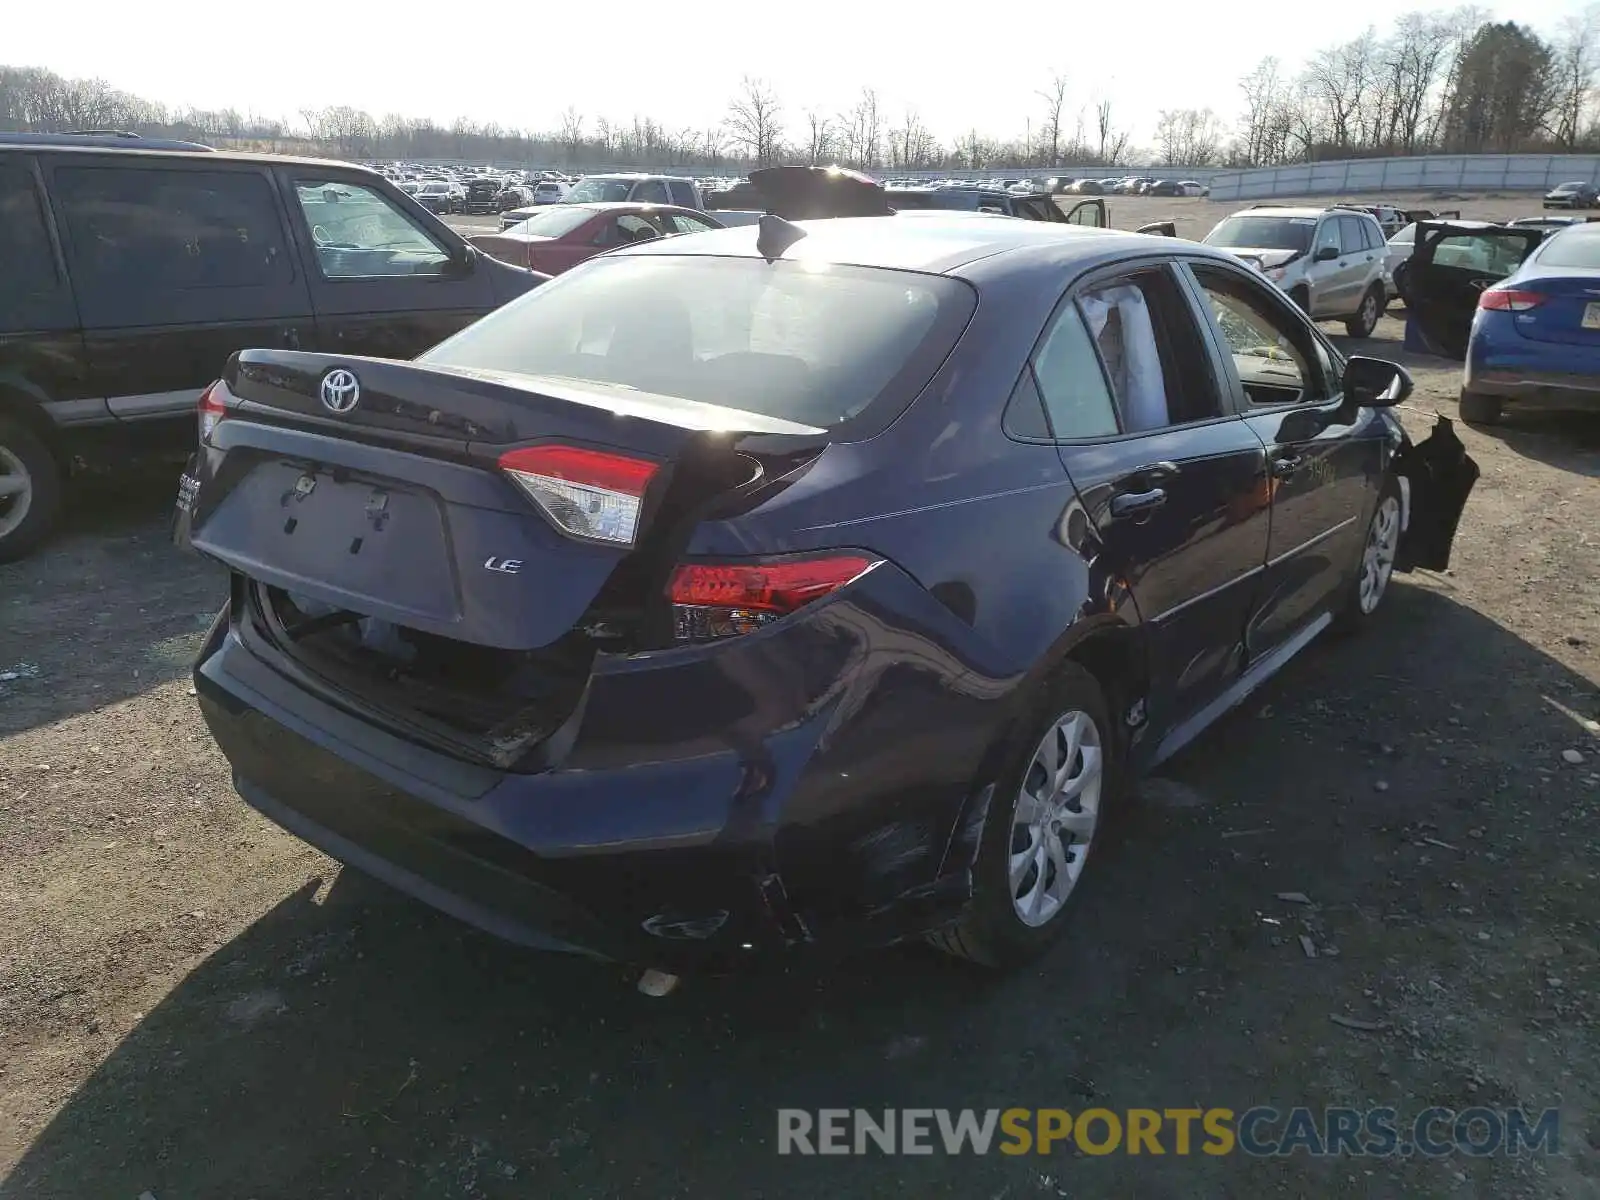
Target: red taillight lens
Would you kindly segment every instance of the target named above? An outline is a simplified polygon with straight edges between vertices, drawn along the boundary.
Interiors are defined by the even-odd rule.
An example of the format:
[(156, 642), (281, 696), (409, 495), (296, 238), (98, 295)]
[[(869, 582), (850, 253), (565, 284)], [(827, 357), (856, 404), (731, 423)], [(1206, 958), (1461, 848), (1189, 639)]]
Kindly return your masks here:
[(209, 444), (211, 434), (219, 422), (224, 419), (226, 412), (222, 397), (226, 390), (221, 380), (212, 383), (201, 393), (197, 408), (199, 435), (201, 443)]
[(677, 566), (668, 585), (668, 596), (674, 607), (675, 637), (684, 641), (712, 639), (748, 633), (850, 583), (882, 562), (859, 552), (764, 563), (690, 563)]
[(564, 445), (545, 445), (508, 451), (499, 458), (498, 465), (561, 529), (575, 537), (626, 547), (632, 545), (637, 534), (644, 492), (658, 471), (659, 464), (614, 453)]
[(1479, 297), (1478, 308), (1491, 311), (1504, 311), (1521, 312), (1535, 308), (1546, 300), (1546, 296), (1541, 293), (1511, 288), (1490, 288), (1484, 290)]

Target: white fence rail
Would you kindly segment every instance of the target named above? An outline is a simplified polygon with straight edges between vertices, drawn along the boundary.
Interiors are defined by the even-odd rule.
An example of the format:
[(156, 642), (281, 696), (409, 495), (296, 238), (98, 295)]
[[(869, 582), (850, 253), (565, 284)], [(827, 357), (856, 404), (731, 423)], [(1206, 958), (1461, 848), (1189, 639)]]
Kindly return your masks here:
[(1212, 200), (1244, 200), (1277, 197), (1416, 191), (1544, 191), (1563, 182), (1594, 179), (1600, 175), (1600, 157), (1584, 155), (1431, 155), (1412, 157), (1332, 161), (1271, 168), (1219, 172), (1210, 179)]

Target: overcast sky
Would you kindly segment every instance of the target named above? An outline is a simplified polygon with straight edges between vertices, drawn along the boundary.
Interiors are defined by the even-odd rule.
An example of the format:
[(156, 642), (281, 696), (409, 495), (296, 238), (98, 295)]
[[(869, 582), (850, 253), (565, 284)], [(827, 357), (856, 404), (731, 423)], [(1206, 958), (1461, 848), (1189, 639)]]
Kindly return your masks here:
[[(301, 109), (340, 104), (449, 122), (458, 116), (496, 120), (509, 127), (549, 131), (566, 105), (616, 120), (646, 113), (671, 129), (717, 124), (744, 73), (769, 78), (782, 102), (789, 134), (798, 137), (806, 108), (834, 111), (851, 104), (863, 83), (876, 86), (895, 123), (908, 103), (942, 142), (973, 128), (987, 136), (1018, 137), (1043, 108), (1036, 92), (1059, 70), (1071, 79), (1071, 110), (1110, 96), (1119, 126), (1132, 126), (1134, 143), (1148, 145), (1160, 109), (1209, 106), (1231, 122), (1240, 104), (1237, 80), (1268, 52), (1293, 65), (1319, 46), (1356, 37), (1389, 7), (1268, 0), (1159, 0), (1139, 5), (1049, 3), (1001, 6), (922, 0), (916, 3), (810, 0), (803, 4), (634, 5), (516, 4), (510, 20), (496, 4), (338, 3), (298, 0), (232, 5), (210, 0), (75, 0), (70, 5), (14, 0), (5, 16), (0, 58), (8, 65), (44, 66), (68, 76), (95, 76), (165, 104), (248, 110), (287, 118)], [(1547, 35), (1584, 0), (1520, 0), (1495, 9)]]

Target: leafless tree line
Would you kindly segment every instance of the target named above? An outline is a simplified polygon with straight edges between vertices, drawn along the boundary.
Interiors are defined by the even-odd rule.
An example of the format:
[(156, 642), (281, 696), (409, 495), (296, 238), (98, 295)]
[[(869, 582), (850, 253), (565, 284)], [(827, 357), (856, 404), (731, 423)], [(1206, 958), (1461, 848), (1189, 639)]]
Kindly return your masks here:
[(1371, 156), (1402, 156), (1426, 153), (1582, 152), (1600, 150), (1596, 84), (1600, 68), (1600, 5), (1565, 18), (1549, 40), (1517, 22), (1492, 22), (1485, 10), (1468, 5), (1447, 13), (1419, 12), (1400, 16), (1386, 37), (1371, 28), (1353, 41), (1320, 50), (1298, 74), (1289, 74), (1270, 56), (1239, 83), (1245, 99), (1234, 139), (1213, 148), (1228, 164), (1253, 165)]
[(1244, 101), (1232, 129), (1211, 108), (1163, 110), (1155, 126), (1153, 148), (1136, 150), (1106, 98), (1072, 110), (1069, 76), (1056, 72), (1038, 92), (1021, 137), (998, 138), (971, 128), (942, 143), (912, 106), (894, 109), (870, 86), (843, 110), (788, 108), (767, 80), (746, 76), (719, 123), (671, 128), (650, 117), (590, 119), (571, 106), (559, 114), (553, 129), (538, 132), (461, 119), (448, 126), (397, 115), (376, 116), (349, 106), (301, 110), (295, 122), (226, 110), (169, 109), (96, 80), (71, 80), (39, 68), (0, 68), (0, 128), (43, 131), (108, 128), (202, 140), (220, 146), (320, 153), (355, 159), (488, 161), (574, 168), (633, 165), (717, 170), (786, 161), (845, 165), (875, 171), (1126, 165), (1141, 160), (1176, 166), (1263, 165), (1337, 158), (1441, 152), (1600, 151), (1600, 2), (1564, 20), (1548, 39), (1515, 22), (1493, 22), (1481, 7), (1403, 14), (1383, 37), (1372, 27), (1353, 41), (1321, 49), (1297, 72), (1268, 57), (1239, 82)]

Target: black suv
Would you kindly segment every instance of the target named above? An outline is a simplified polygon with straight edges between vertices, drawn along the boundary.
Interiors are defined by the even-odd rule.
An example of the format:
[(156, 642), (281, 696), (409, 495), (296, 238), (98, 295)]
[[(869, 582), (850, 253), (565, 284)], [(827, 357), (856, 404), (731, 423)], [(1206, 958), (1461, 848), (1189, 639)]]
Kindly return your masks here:
[(134, 450), (176, 448), (193, 439), (197, 398), (235, 351), (246, 348), (314, 348), (344, 354), (408, 359), (537, 283), (542, 277), (482, 255), (382, 176), (344, 163), (216, 152), (196, 144), (115, 136), (0, 134), (0, 561), (22, 557), (48, 533), (58, 510), (63, 480), (76, 459), (121, 462)]

